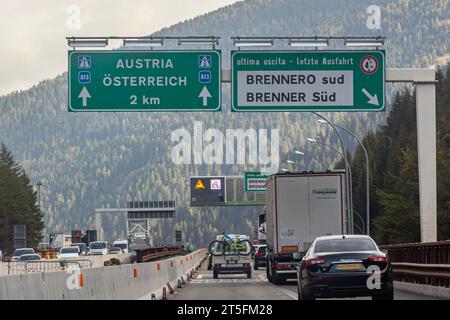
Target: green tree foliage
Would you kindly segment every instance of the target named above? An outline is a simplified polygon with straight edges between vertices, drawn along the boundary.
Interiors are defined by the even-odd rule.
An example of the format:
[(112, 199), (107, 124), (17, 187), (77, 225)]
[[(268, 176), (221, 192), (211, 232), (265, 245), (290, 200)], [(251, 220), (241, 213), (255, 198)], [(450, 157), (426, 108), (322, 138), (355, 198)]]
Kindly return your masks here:
[(8, 151), (5, 145), (1, 143), (0, 150), (0, 247), (7, 251), (11, 251), (14, 245), (13, 240), (13, 225), (26, 225), (27, 229), (27, 245), (35, 248), (42, 237), (41, 234), (43, 227), (42, 215), (39, 208), (36, 204), (36, 194), (24, 169), (14, 159), (10, 151)]

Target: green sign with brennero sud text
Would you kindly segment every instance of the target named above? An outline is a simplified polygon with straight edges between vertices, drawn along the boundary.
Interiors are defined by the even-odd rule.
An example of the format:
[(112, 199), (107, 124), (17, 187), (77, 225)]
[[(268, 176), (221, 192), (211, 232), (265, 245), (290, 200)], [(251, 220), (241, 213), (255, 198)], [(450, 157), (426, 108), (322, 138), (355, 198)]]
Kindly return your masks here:
[(359, 51), (318, 51), (232, 51), (232, 111), (244, 112), (253, 111), (385, 111), (385, 55), (384, 50)]
[(68, 74), (69, 81), (68, 110), (74, 112), (99, 111), (219, 111), (221, 107), (221, 51), (213, 50), (185, 51), (86, 51), (69, 51), (68, 58), (69, 65)]
[(266, 182), (269, 176), (269, 175), (258, 172), (245, 172), (244, 178), (245, 190), (247, 192), (265, 192), (266, 190)]

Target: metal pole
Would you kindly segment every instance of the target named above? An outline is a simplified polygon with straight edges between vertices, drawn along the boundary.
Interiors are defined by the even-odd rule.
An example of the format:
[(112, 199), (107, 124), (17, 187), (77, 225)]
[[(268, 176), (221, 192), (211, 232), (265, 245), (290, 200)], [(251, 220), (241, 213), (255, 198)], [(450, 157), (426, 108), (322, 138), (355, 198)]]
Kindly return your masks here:
[(356, 139), (361, 146), (363, 150), (365, 156), (366, 168), (366, 226), (366, 234), (370, 236), (370, 177), (369, 173), (370, 171), (368, 154), (366, 149), (363, 143), (362, 142), (353, 132), (346, 128), (340, 125), (336, 124), (334, 124), (336, 127), (341, 129), (345, 131), (349, 134)]
[[(346, 171), (348, 174), (348, 166), (349, 168), (347, 157), (345, 145), (344, 143), (341, 135), (332, 122), (327, 119), (327, 118), (316, 112), (311, 112), (314, 114), (327, 122), (333, 129), (336, 133), (340, 141), (343, 152), (344, 158), (346, 165)], [(348, 215), (350, 220), (352, 220), (352, 216), (353, 208), (352, 202), (350, 194), (350, 187), (351, 180), (349, 180), (349, 177), (347, 173), (346, 175), (347, 193), (346, 198), (347, 196), (347, 203), (348, 207), (347, 209)], [(353, 230), (353, 223), (351, 223), (351, 226)]]
[[(360, 219), (360, 220), (362, 227), (362, 232), (363, 234), (367, 233), (365, 231), (364, 221), (361, 216), (357, 211), (354, 211), (353, 214)], [(361, 231), (361, 228), (360, 229)]]

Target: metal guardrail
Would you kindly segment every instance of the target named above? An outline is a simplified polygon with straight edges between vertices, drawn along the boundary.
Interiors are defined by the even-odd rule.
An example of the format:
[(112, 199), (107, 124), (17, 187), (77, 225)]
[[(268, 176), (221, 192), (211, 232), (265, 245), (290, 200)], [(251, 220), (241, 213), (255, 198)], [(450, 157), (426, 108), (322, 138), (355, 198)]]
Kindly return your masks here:
[(47, 272), (64, 271), (70, 266), (75, 265), (80, 268), (89, 268), (93, 267), (93, 261), (89, 259), (79, 259), (75, 260), (46, 260), (36, 261), (16, 262), (8, 261), (8, 275), (15, 274), (29, 273), (40, 272)]
[(418, 243), (391, 245), (380, 246), (381, 250), (386, 251), (393, 266), (394, 279), (398, 281), (409, 282), (450, 288), (450, 241), (439, 241), (441, 242), (423, 243)]
[(149, 247), (138, 249), (136, 251), (136, 259), (138, 263), (147, 262), (176, 255), (184, 255), (186, 252), (179, 247), (171, 246), (164, 246), (160, 247)]

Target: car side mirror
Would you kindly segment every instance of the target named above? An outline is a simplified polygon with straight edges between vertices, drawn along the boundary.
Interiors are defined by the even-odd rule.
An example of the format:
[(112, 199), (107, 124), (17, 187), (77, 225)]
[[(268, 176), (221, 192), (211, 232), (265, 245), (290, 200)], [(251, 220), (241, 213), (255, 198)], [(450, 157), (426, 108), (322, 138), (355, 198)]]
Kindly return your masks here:
[(266, 232), (264, 228), (263, 227), (259, 227), (259, 232), (265, 234), (266, 234)]

